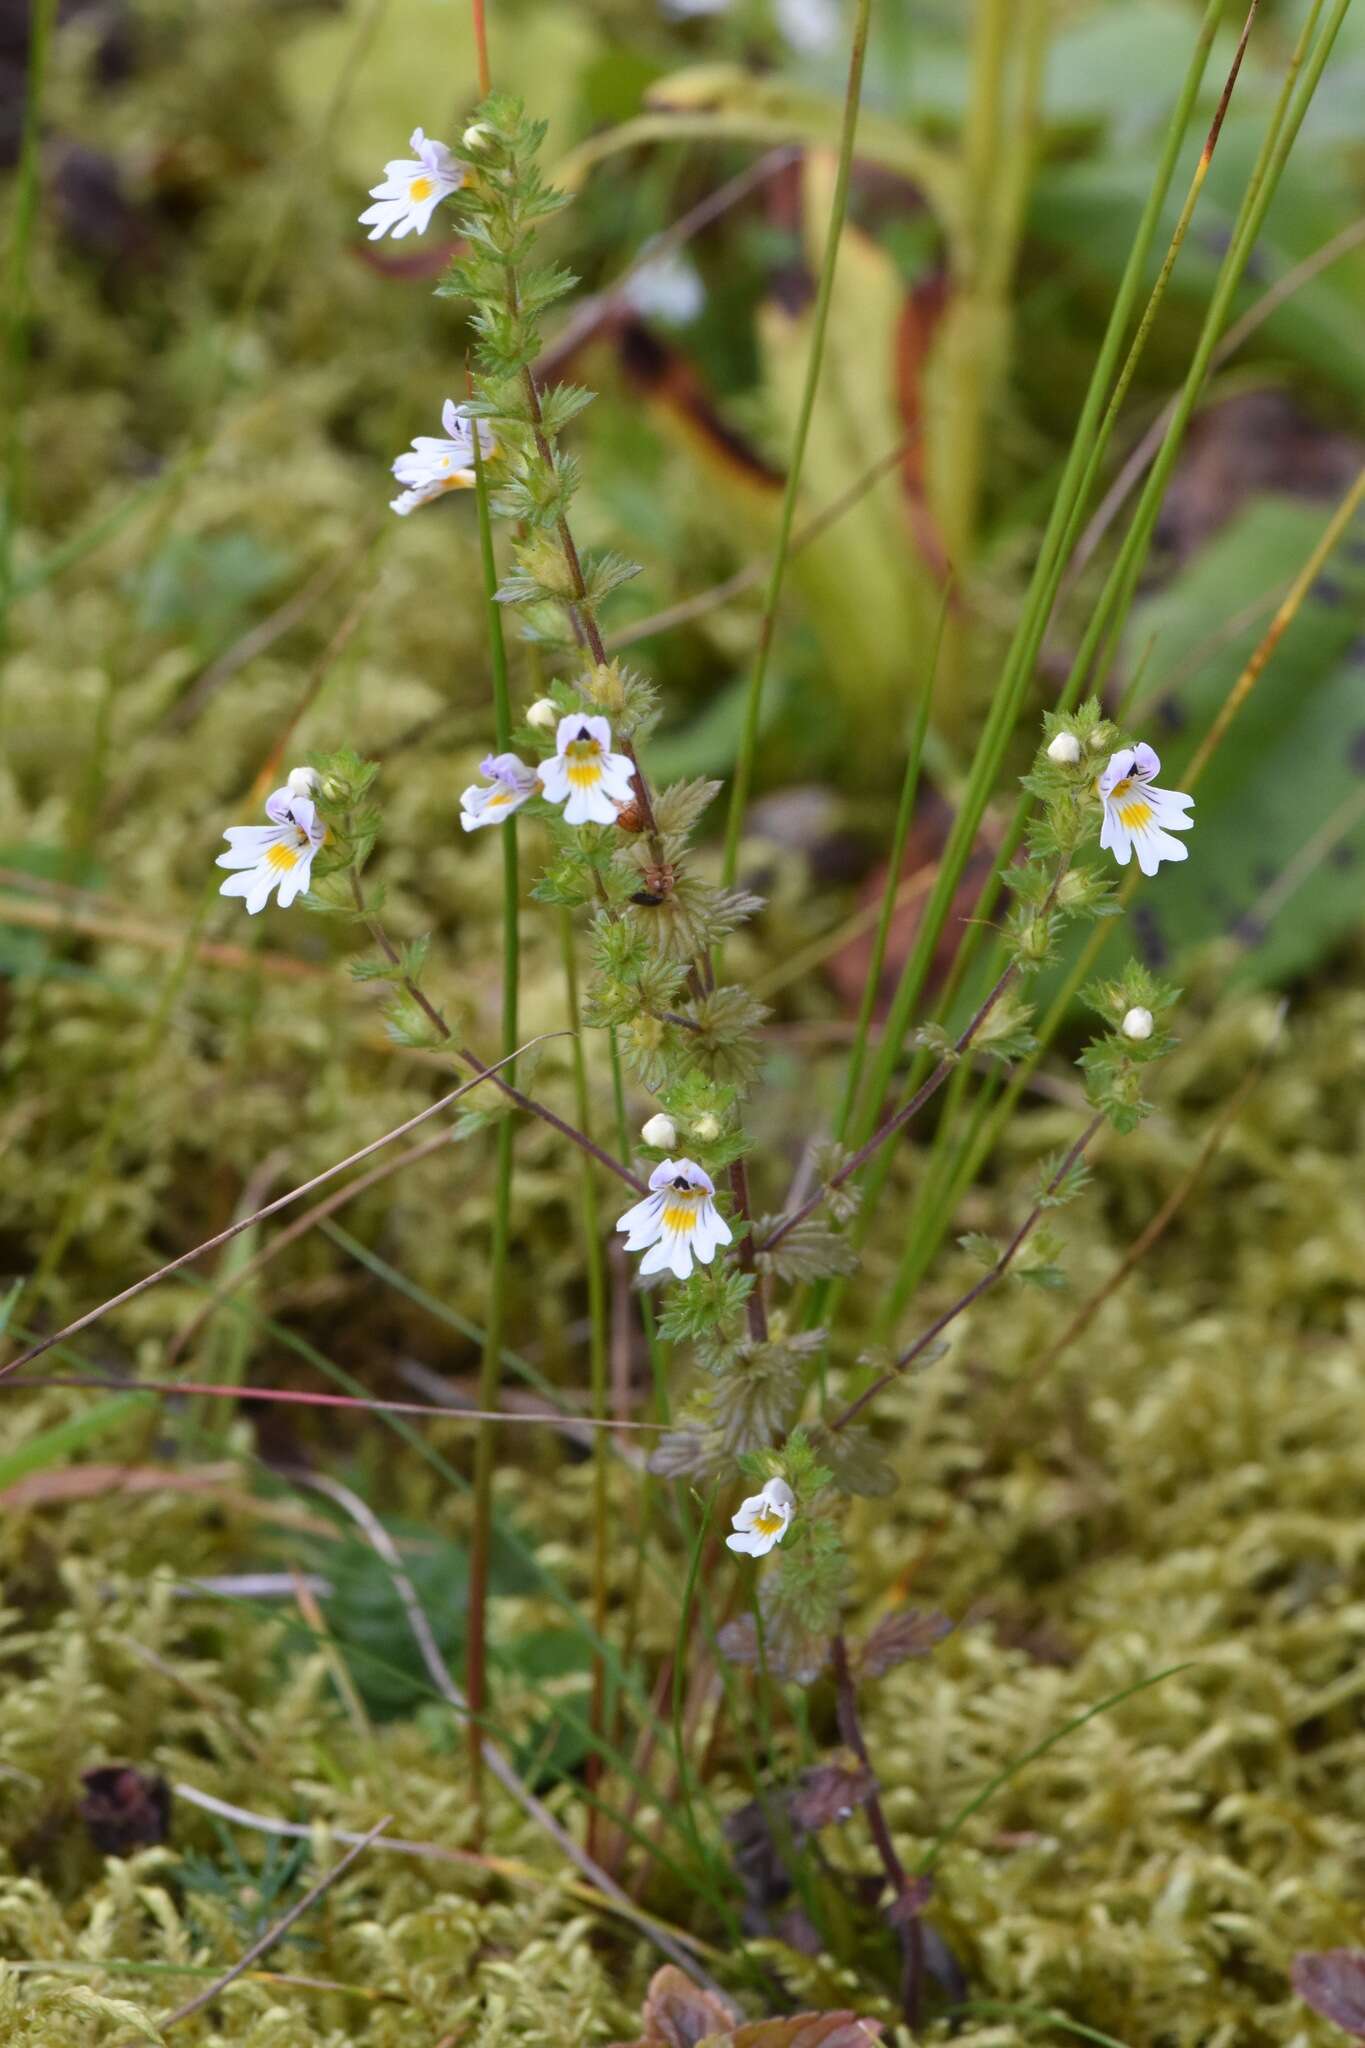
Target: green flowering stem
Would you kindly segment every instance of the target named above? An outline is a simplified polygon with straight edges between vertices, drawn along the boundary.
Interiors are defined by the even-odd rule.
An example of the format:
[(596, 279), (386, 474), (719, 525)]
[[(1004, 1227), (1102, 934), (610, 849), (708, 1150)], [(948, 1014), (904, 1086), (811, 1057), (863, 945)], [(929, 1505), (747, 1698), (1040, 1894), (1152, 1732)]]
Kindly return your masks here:
[(887, 866), (887, 878), (863, 990), (841, 1104), (834, 1127), (836, 1141), (842, 1143), (856, 1102), (865, 1064), (868, 1037), (882, 977), (889, 937), (900, 888), (904, 851), (913, 815), (943, 639), (954, 585), (950, 577), (941, 602), (929, 677), (920, 698), (909, 747)]
[[(857, 1712), (856, 1695), (845, 1639), (840, 1631), (831, 1641), (831, 1655), (836, 1687), (836, 1712), (840, 1735), (866, 1769), (873, 1782), (863, 1801), (872, 1838), (893, 1894), (893, 1911), (912, 1894), (911, 1882), (899, 1858), (880, 1801), (875, 1775)], [(923, 1939), (919, 1916), (912, 1903), (909, 1911), (895, 1914), (895, 1925), (902, 1952), (901, 2002), (908, 2026), (918, 2029), (924, 1977)]]
[(899, 1378), (976, 1299), (995, 1285), (1006, 1272), (1044, 1212), (1049, 1197), (1056, 1193), (1107, 1119), (1098, 1113), (1070, 1148), (1044, 1190), (995, 1263), (972, 1287), (947, 1308), (894, 1363), (841, 1412), (829, 1426), (836, 1433), (848, 1425), (884, 1388)]
[[(601, 1219), (595, 1177), (586, 1158), (583, 1164), (581, 1196), (590, 1326), (589, 1359), (592, 1413), (596, 1426), (593, 1437), (593, 1627), (599, 1640), (605, 1636), (608, 1602), (608, 1464), (610, 1448), (607, 1424), (608, 1302)], [(582, 1128), (588, 1129), (590, 1110), (587, 1070), (580, 1025), (579, 992), (572, 917), (565, 909), (559, 919), (567, 1006), (571, 1033), (576, 1112)], [(597, 1743), (605, 1742), (606, 1669), (600, 1649), (593, 1651), (589, 1726)], [(597, 1809), (591, 1802), (600, 1775), (601, 1752), (594, 1748), (586, 1762), (586, 1783), (590, 1797), (587, 1846), (591, 1854), (597, 1854), (596, 1833)]]
[(872, 0), (857, 0), (834, 191), (815, 305), (805, 379), (790, 460), (761, 626), (747, 692), (741, 742), (736, 762), (727, 821), (722, 868), (723, 885), (733, 886), (758, 739), (762, 702), (778, 606), (783, 585), (807, 441), (818, 388), (840, 243), (845, 219)]
[[(486, 1420), (479, 1425), (475, 1449), (466, 1660), (466, 1689), (470, 1709), (467, 1727), (472, 1794), (478, 1823), (482, 1820), (484, 1724), (486, 1709), (486, 1633), (488, 1577), (492, 1538), (493, 1484), (497, 1424)], [(510, 1117), (501, 1118), (496, 1133), (496, 1175), (486, 1331), (479, 1376), (479, 1405), (486, 1414), (498, 1408), (501, 1384), (501, 1360), (506, 1330), (515, 1128)], [(506, 649), (497, 599), (498, 577), (493, 544), (488, 488), (478, 431), (472, 437), (480, 550), (488, 621), (496, 747), (501, 752), (510, 749), (512, 725)], [(506, 827), (502, 832), (503, 890), (503, 943), (502, 1052), (514, 1052), (518, 1037), (519, 958), (519, 883), (517, 834)], [(575, 1037), (575, 1057), (582, 1057)]]

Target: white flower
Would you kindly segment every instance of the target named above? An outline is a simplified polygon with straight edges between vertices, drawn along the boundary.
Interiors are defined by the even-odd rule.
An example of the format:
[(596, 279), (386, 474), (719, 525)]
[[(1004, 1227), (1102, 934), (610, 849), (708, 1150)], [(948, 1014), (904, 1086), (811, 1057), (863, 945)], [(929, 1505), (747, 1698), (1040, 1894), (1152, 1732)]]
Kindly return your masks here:
[(1074, 765), (1081, 760), (1082, 748), (1079, 739), (1072, 733), (1064, 731), (1056, 735), (1046, 749), (1048, 758), (1059, 765)]
[(371, 227), (370, 240), (376, 240), (391, 232), (395, 240), (413, 231), (425, 232), (436, 206), (462, 186), (468, 173), (444, 143), (427, 139), (420, 127), (409, 138), (415, 158), (394, 160), (386, 163), (384, 180), (370, 191), (375, 203), (359, 216), (360, 223)]
[[(416, 436), (409, 451), (405, 451), (392, 464), (393, 475), (407, 488), (391, 502), (391, 509), (403, 517), (450, 490), (471, 488), (475, 486), (474, 451), (475, 422), (470, 419), (465, 408), (448, 398), (443, 406), (442, 421), (446, 437)], [(495, 438), (485, 421), (477, 421), (480, 451), (485, 461), (498, 452)]]
[(1122, 1034), (1130, 1040), (1145, 1041), (1151, 1037), (1154, 1029), (1154, 1020), (1153, 1013), (1145, 1007), (1138, 1006), (1129, 1009), (1123, 1018), (1120, 1027)]
[(1170, 834), (1190, 830), (1193, 821), (1187, 814), (1194, 801), (1189, 795), (1156, 788), (1151, 780), (1160, 770), (1160, 760), (1151, 747), (1144, 743), (1112, 754), (1097, 783), (1104, 810), (1100, 847), (1112, 851), (1119, 865), (1126, 867), (1135, 849), (1142, 873), (1153, 876), (1162, 860), (1184, 861), (1189, 849)]
[(699, 1117), (692, 1126), (693, 1135), (704, 1143), (714, 1143), (721, 1135), (721, 1125), (719, 1119), (713, 1114), (708, 1112)]
[(677, 1141), (677, 1133), (676, 1128), (671, 1118), (664, 1114), (658, 1113), (650, 1118), (642, 1127), (641, 1135), (645, 1145), (668, 1152)]
[(785, 1481), (776, 1477), (768, 1481), (759, 1494), (746, 1498), (731, 1519), (735, 1533), (726, 1537), (726, 1544), (732, 1551), (756, 1557), (764, 1554), (782, 1540), (795, 1514), (796, 1506), (794, 1495)]
[(636, 312), (645, 318), (654, 317), (669, 325), (684, 326), (698, 318), (705, 304), (705, 290), (697, 270), (687, 259), (675, 253), (666, 253), (645, 259), (628, 281), (622, 294)]
[(316, 790), (318, 778), (315, 770), (307, 766), (297, 766), (289, 771), (287, 778), (288, 789), (295, 796), (312, 796)]
[(551, 731), (556, 726), (560, 713), (557, 705), (550, 698), (541, 698), (532, 704), (526, 714), (527, 723), (540, 730)]
[(263, 909), (272, 890), (277, 889), (280, 908), (287, 908), (309, 885), (312, 861), (328, 834), (310, 798), (285, 786), (272, 793), (264, 806), (271, 825), (228, 828), (223, 835), (229, 842), (229, 851), (217, 857), (216, 865), (236, 871), (219, 888), (222, 896), (245, 898), (247, 911), (254, 915)]
[(571, 827), (591, 821), (608, 825), (616, 823), (617, 807), (633, 801), (632, 764), (626, 756), (611, 752), (611, 731), (607, 718), (570, 713), (558, 720), (556, 757), (541, 764), (540, 772), (546, 798), (553, 803), (565, 803), (564, 819)]
[(467, 127), (462, 136), (462, 145), (471, 155), (483, 148), (490, 137), (491, 132), (485, 124), (476, 122)]
[(714, 1205), (714, 1185), (704, 1170), (693, 1161), (665, 1159), (650, 1175), (650, 1194), (618, 1219), (617, 1231), (627, 1233), (626, 1251), (648, 1251), (639, 1268), (643, 1275), (670, 1269), (679, 1280), (686, 1280), (692, 1271), (694, 1257), (702, 1264), (710, 1264), (718, 1247), (732, 1242), (732, 1232)]
[(471, 785), (461, 793), (461, 825), (466, 832), (503, 822), (536, 792), (539, 780), (536, 770), (523, 763), (515, 753), (488, 755), (480, 764), (480, 773), (487, 778), (487, 786)]
[(830, 51), (838, 41), (840, 21), (838, 7), (834, 0), (775, 0), (775, 15), (779, 29), (793, 50), (802, 55), (817, 57)]

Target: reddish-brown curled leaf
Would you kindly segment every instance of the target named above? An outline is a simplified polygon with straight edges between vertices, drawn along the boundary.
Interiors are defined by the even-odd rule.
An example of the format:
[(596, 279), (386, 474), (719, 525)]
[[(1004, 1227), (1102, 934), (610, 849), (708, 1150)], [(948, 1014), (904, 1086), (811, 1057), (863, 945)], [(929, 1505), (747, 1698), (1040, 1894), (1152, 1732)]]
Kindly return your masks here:
[(1295, 1957), (1290, 1978), (1295, 1992), (1317, 2012), (1358, 2039), (1365, 2040), (1365, 1953), (1345, 1948), (1318, 1952), (1306, 1952)]
[(879, 1678), (903, 1661), (928, 1654), (955, 1626), (948, 1617), (936, 1611), (907, 1608), (892, 1613), (879, 1622), (861, 1647), (858, 1656), (859, 1674), (864, 1677)]
[(847, 1820), (874, 1788), (875, 1781), (871, 1772), (859, 1762), (832, 1762), (816, 1766), (804, 1772), (790, 1799), (789, 1812), (795, 1827), (807, 1832), (813, 1832), (835, 1823)]
[(826, 2013), (808, 2013), (757, 2022), (738, 2027), (729, 2038), (728, 2048), (868, 2048), (868, 2044), (881, 2039), (881, 2022), (861, 2018), (847, 2010)]
[(695, 2048), (703, 2041), (718, 2035), (726, 2038), (735, 2026), (737, 2015), (723, 2000), (697, 1986), (681, 1969), (669, 1964), (657, 1970), (648, 1987), (642, 2018), (644, 2033), (642, 2043), (632, 2044), (632, 2048)]

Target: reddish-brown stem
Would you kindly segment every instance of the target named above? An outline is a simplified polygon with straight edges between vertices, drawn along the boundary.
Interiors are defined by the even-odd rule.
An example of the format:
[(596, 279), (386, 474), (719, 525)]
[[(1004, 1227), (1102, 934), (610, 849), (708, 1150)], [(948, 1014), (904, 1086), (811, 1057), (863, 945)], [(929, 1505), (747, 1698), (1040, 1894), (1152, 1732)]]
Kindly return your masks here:
[(485, 0), (471, 0), (472, 16), (479, 84), (480, 98), (487, 98), (491, 90), (491, 73), (488, 51)]
[[(476, 1074), (489, 1078), (519, 1108), (547, 1123), (642, 1195), (649, 1192), (646, 1183), (589, 1137), (544, 1105), (498, 1077), (496, 1069), (487, 1066), (471, 1049), (456, 1043), (445, 1017), (414, 981), (400, 973), (399, 982), (444, 1041), (451, 1044), (456, 1057)], [(400, 954), (382, 926), (368, 914), (365, 921), (375, 943), (392, 966), (400, 966)], [(358, 876), (351, 870), (351, 888), (358, 909), (365, 909)]]
[(1053, 1195), (1079, 1160), (1104, 1122), (1103, 1115), (1096, 1115), (1069, 1150), (1038, 1201), (1020, 1226), (994, 1266), (932, 1323), (897, 1361), (849, 1405), (829, 1427), (834, 1431), (842, 1430), (881, 1391), (904, 1372), (934, 1342), (944, 1329), (1002, 1277), (1042, 1215), (1047, 1199)]
[[(875, 1847), (897, 1904), (911, 1891), (910, 1881), (895, 1848), (880, 1800), (876, 1780), (857, 1713), (856, 1694), (844, 1636), (836, 1633), (831, 1648), (836, 1687), (836, 1711), (841, 1737), (867, 1770), (873, 1786), (863, 1801)], [(924, 1969), (922, 1933), (916, 1913), (895, 1918), (902, 1951), (901, 1995), (906, 2021), (911, 2028), (918, 2028)]]
[(799, 1207), (783, 1218), (758, 1249), (769, 1251), (818, 1208), (830, 1193), (847, 1184), (881, 1147), (906, 1126), (939, 1089), (1019, 970), (1016, 963), (1011, 961), (946, 1055), (910, 1100), (883, 1122), (864, 1145), (825, 1183), (820, 1186)]
[[(1017, 958), (1008, 964), (945, 1056), (908, 1102), (890, 1116), (829, 1181), (821, 1186), (796, 1210), (782, 1220), (759, 1249), (769, 1250), (821, 1205), (829, 1193), (845, 1185), (888, 1140), (904, 1128), (939, 1089), (965, 1050), (970, 1046), (988, 1016), (1020, 971)], [(1061, 859), (1046, 896), (1036, 914), (1035, 923), (1047, 925), (1072, 856), (1067, 852)]]
[[(741, 1238), (737, 1251), (738, 1262), (742, 1270), (753, 1277), (754, 1284), (746, 1303), (746, 1313), (750, 1338), (761, 1344), (768, 1340), (768, 1328), (762, 1276), (758, 1270), (751, 1226)], [(751, 1220), (751, 1208), (746, 1165), (742, 1158), (734, 1161), (729, 1168), (729, 1181), (738, 1217), (748, 1224)]]

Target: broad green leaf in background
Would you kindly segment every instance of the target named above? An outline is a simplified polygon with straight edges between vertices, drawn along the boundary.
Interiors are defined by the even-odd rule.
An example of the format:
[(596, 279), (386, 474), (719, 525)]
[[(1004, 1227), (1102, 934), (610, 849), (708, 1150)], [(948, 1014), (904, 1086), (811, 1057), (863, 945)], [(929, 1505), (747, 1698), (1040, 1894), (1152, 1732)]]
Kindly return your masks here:
[[(888, 731), (898, 737), (922, 682), (939, 598), (937, 583), (912, 534), (900, 475), (893, 470), (821, 537), (792, 558), (792, 575), (822, 649), (828, 680), (849, 708), (851, 737), (863, 734), (870, 761), (885, 761)], [(859, 229), (848, 225), (843, 234), (821, 380), (802, 475), (807, 511), (831, 502), (906, 437), (906, 428), (897, 400), (897, 340), (906, 292), (893, 260)], [(771, 397), (789, 444), (800, 401), (809, 344), (812, 307), (806, 304), (795, 316), (774, 300), (760, 314), (760, 343)], [(834, 163), (825, 152), (810, 152), (804, 161), (803, 204), (808, 268), (818, 266), (830, 205)]]
[[(386, 0), (363, 44), (359, 85), (348, 94), (344, 116), (331, 134), (332, 169), (355, 184), (360, 212), (365, 191), (381, 177), (386, 160), (407, 155), (408, 136), (416, 126), (454, 145), (479, 94), (470, 9), (448, 0)], [(549, 161), (569, 144), (584, 73), (601, 48), (588, 10), (549, 4), (519, 9), (514, 26), (491, 14), (491, 55), (496, 83), (502, 90), (523, 96), (549, 124)], [(351, 0), (336, 13), (303, 27), (282, 54), (279, 76), (307, 130), (315, 132), (356, 47), (358, 23), (375, 11), (369, 0)]]

